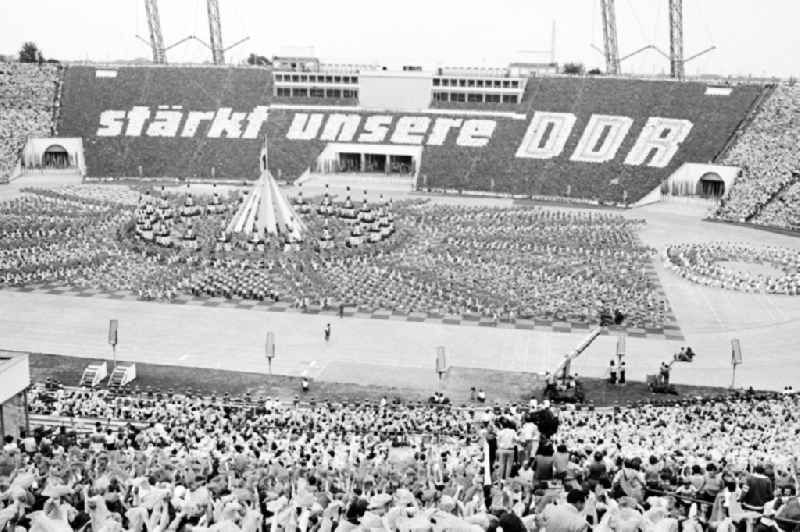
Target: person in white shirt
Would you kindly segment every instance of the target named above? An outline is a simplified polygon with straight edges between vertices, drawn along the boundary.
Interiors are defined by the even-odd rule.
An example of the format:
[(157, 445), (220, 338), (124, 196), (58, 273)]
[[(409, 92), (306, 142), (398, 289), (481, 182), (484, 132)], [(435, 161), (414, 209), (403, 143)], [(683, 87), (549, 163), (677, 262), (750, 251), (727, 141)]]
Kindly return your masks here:
[(537, 426), (530, 418), (526, 418), (520, 430), (520, 438), (523, 444), (522, 455), (520, 461), (524, 462), (531, 458), (535, 450), (534, 446), (537, 441), (538, 443), (539, 433)]
[(499, 469), (499, 476), (504, 479), (509, 478), (514, 460), (514, 454), (517, 437), (516, 431), (512, 427), (510, 422), (502, 418), (498, 421), (501, 427), (497, 434), (497, 442)]

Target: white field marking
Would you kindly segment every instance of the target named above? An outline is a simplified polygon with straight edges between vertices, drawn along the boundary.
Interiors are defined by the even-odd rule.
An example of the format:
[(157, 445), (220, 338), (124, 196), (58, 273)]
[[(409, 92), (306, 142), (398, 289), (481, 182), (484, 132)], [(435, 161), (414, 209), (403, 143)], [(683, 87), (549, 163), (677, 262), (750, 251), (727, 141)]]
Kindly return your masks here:
[(769, 311), (771, 320), (774, 322), (784, 322), (788, 320), (785, 313), (778, 304), (775, 303), (776, 299), (772, 299), (780, 296), (761, 294), (761, 298)]
[(712, 316), (719, 326), (724, 329), (725, 327), (723, 320), (721, 320), (716, 310), (708, 298), (703, 289), (695, 286), (689, 285), (692, 291), (698, 292), (706, 305), (710, 311)]
[(775, 305), (769, 300), (769, 296), (763, 293), (759, 293), (757, 298), (759, 301), (760, 306), (764, 309), (765, 313), (769, 315), (770, 322), (774, 322), (778, 321), (777, 314), (775, 310)]

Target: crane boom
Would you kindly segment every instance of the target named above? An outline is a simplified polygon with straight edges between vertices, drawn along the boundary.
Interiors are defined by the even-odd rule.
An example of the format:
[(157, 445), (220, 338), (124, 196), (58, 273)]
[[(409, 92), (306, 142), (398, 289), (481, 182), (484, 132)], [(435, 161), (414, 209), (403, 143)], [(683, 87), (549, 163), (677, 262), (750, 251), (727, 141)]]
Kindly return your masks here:
[(563, 360), (554, 373), (555, 379), (565, 379), (569, 374), (570, 366), (573, 360), (574, 360), (588, 348), (602, 333), (605, 327), (599, 326), (589, 332), (591, 333), (574, 349), (565, 355)]

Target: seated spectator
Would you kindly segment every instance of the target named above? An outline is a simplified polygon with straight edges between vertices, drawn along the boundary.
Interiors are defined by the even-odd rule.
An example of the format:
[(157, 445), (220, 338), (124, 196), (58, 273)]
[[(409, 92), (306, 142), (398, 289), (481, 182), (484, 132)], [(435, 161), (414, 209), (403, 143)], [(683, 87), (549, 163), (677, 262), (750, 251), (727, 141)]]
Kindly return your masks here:
[(797, 203), (791, 201), (800, 189), (792, 175), (800, 166), (800, 158), (796, 149), (800, 136), (800, 85), (779, 83), (763, 104), (754, 120), (748, 125), (721, 163), (742, 167), (742, 172), (715, 213), (716, 218), (740, 222), (746, 222), (792, 228), (797, 221)]

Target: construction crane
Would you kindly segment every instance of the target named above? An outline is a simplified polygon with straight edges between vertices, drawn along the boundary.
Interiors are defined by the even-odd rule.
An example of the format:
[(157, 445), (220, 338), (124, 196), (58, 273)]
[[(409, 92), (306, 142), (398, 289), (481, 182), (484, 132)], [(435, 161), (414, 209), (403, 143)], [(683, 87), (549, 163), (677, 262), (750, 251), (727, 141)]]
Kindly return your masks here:
[(213, 63), (218, 65), (225, 64), (224, 54), (225, 50), (223, 46), (219, 8), (218, 0), (207, 0), (207, 8), (209, 28), (209, 40)]
[(553, 374), (555, 378), (563, 380), (568, 378), (571, 373), (571, 363), (587, 349), (602, 333), (605, 328), (604, 326), (598, 326), (592, 330), (586, 338), (574, 349), (565, 355), (564, 358)]
[(615, 0), (600, 0), (603, 26), (604, 50), (606, 69), (606, 73), (610, 75), (620, 75), (620, 61), (617, 40), (617, 33), (615, 9)]
[(163, 37), (161, 30), (160, 17), (158, 7), (157, 0), (145, 0), (145, 6), (150, 37), (150, 45), (152, 52), (153, 62), (157, 64), (162, 64), (166, 63), (166, 54)]

